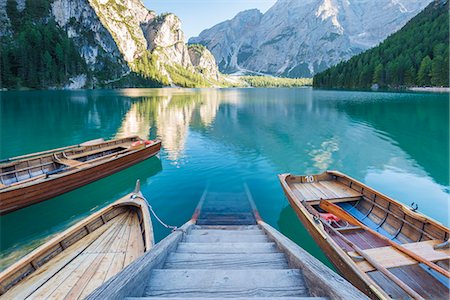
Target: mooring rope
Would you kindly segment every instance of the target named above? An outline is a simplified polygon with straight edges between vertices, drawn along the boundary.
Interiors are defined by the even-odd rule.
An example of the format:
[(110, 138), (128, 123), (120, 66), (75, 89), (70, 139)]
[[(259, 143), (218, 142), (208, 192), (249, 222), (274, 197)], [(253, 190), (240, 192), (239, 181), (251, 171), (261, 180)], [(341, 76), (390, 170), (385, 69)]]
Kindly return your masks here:
[(176, 226), (166, 224), (166, 223), (162, 221), (153, 209), (153, 208), (148, 201), (142, 194), (143, 193), (137, 194), (136, 193), (131, 196), (134, 200), (134, 198), (138, 197), (144, 200), (146, 203), (150, 211), (159, 223), (164, 227), (172, 230), (172, 232), (179, 230), (184, 232), (184, 231)]

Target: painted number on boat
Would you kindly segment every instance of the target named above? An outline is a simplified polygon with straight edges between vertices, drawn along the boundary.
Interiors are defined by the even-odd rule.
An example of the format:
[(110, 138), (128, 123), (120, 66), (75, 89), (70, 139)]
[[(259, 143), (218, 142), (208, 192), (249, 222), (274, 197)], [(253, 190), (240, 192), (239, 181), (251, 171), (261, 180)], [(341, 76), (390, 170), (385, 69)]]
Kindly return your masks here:
[(315, 180), (314, 181), (314, 176), (305, 176), (305, 178), (304, 176), (305, 182), (309, 183), (313, 183)]

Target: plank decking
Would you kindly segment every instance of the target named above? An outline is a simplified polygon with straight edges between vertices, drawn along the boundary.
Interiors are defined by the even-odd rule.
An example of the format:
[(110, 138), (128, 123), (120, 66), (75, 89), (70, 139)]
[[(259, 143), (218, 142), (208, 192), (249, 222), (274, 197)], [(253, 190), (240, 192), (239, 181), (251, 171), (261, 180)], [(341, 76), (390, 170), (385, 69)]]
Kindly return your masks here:
[(130, 211), (118, 216), (91, 234), (72, 245), (56, 258), (4, 294), (2, 299), (44, 299), (48, 298), (61, 299), (80, 299), (84, 298), (100, 285), (116, 274), (133, 261), (144, 253), (144, 244), (141, 235), (137, 213)]

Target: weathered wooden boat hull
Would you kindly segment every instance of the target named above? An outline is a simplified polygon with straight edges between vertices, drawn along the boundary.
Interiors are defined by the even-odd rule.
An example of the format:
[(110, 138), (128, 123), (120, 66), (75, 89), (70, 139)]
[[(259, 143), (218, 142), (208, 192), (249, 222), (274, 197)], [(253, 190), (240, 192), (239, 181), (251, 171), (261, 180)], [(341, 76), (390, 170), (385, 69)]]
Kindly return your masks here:
[[(390, 298), (389, 292), (383, 290), (371, 276), (361, 270), (359, 266), (335, 240), (329, 231), (325, 229), (319, 218), (311, 213), (305, 205), (318, 205), (319, 201), (328, 197), (329, 201), (337, 203), (364, 203), (373, 199), (379, 200), (367, 211), (367, 217), (378, 209), (384, 211), (376, 204), (396, 212), (402, 212), (405, 226), (399, 223), (399, 228), (396, 233), (395, 237), (402, 235), (405, 239), (407, 235), (412, 240), (420, 241), (426, 237), (444, 241), (448, 239), (448, 228), (425, 216), (412, 211), (407, 207), (400, 203), (341, 173), (334, 171), (328, 171), (318, 175), (300, 176), (285, 174), (279, 175), (280, 182), (288, 200), (300, 220), (309, 233), (335, 267), (345, 278), (371, 298), (376, 299)], [(315, 190), (321, 183), (328, 180), (336, 180), (343, 185), (343, 189), (333, 192), (329, 185), (322, 184), (323, 190)], [(394, 213), (387, 212), (380, 219), (379, 228), (386, 222), (393, 222)], [(411, 224), (413, 218), (418, 222), (423, 220), (423, 225), (419, 228), (424, 232), (419, 235), (412, 233), (416, 223)], [(304, 187), (304, 190), (296, 190), (294, 186), (290, 185), (296, 183), (306, 184), (313, 183), (320, 183), (313, 187)], [(344, 189), (348, 189), (347, 194)]]
[(154, 241), (150, 216), (146, 202), (137, 191), (126, 196), (84, 219), (41, 246), (8, 268), (0, 274), (0, 298), (10, 299), (39, 298), (52, 298), (79, 299), (85, 297), (96, 288), (152, 248)]
[[(342, 276), (343, 276), (357, 288), (373, 299), (379, 299), (378, 292), (373, 290), (373, 289), (361, 275), (359, 270), (353, 267), (349, 261), (337, 253), (334, 248), (329, 242), (329, 238), (323, 230), (314, 220), (305, 209), (304, 207), (298, 204), (295, 197), (283, 187), (286, 196), (290, 204), (296, 213), (299, 219), (304, 226), (304, 227), (317, 244), (323, 251), (329, 260)], [(280, 175), (280, 180), (284, 180), (283, 175)]]
[(46, 179), (36, 183), (32, 182), (19, 186), (7, 188), (0, 192), (0, 216), (28, 206), (44, 201), (70, 191), (115, 173), (129, 167), (157, 154), (161, 147), (161, 143), (156, 141), (153, 145), (127, 153), (125, 155), (116, 157), (102, 163), (77, 169), (60, 174), (51, 175)]

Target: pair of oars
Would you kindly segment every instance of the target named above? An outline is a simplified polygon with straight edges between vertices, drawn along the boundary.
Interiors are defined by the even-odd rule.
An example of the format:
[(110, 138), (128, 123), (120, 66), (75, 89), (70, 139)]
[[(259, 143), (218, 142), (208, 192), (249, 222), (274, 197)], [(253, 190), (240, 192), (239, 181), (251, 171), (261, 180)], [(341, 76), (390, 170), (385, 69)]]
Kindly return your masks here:
[[(379, 233), (362, 223), (337, 205), (325, 200), (321, 200), (319, 206), (322, 209), (337, 216), (341, 219), (355, 226), (358, 226), (390, 244), (392, 247), (409, 256), (415, 260), (426, 265), (436, 271), (442, 274), (448, 278), (450, 278), (450, 272), (404, 247)], [(390, 279), (411, 296), (417, 299), (422, 299), (424, 298), (412, 289), (386, 268), (364, 252), (363, 250), (349, 240), (327, 222), (322, 222), (344, 241), (352, 247), (360, 255), (376, 268)]]

